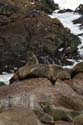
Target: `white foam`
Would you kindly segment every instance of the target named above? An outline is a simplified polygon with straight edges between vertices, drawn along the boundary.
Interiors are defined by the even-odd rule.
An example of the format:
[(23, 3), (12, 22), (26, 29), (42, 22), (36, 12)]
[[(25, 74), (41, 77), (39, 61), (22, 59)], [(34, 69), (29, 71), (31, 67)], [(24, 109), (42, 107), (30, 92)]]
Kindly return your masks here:
[[(78, 24), (73, 24), (73, 22), (72, 21), (80, 17), (81, 16), (77, 13), (72, 13), (74, 12), (70, 13), (69, 12), (60, 14), (60, 13), (53, 12), (53, 15), (52, 13), (51, 18), (57, 18), (61, 21), (64, 26), (70, 28), (71, 29), (71, 33), (74, 33), (75, 35), (83, 33), (83, 30), (80, 30), (79, 25), (80, 24), (76, 25)], [(80, 55), (82, 55), (83, 57), (83, 48), (81, 48), (83, 45), (83, 36), (79, 37), (82, 43), (78, 46), (79, 51)]]
[(54, 0), (54, 2), (59, 4), (60, 8), (63, 9), (65, 8), (66, 10), (68, 8), (74, 10), (80, 5), (78, 4), (83, 4), (83, 0)]
[[(70, 30), (71, 28), (71, 33), (75, 34), (75, 35), (83, 33), (83, 30), (80, 30), (79, 25), (80, 24), (73, 24), (73, 22), (72, 21), (80, 17), (81, 16), (77, 13), (72, 13), (74, 12), (68, 13), (70, 12), (60, 14), (60, 13), (53, 12), (53, 14), (49, 16), (52, 18), (57, 18), (61, 21), (64, 26), (69, 28)], [(83, 56), (83, 48), (81, 48), (83, 45), (83, 36), (79, 37), (81, 41), (81, 43), (78, 47), (79, 54), (82, 56)], [(75, 60), (70, 60), (74, 63), (73, 64), (72, 66), (64, 66), (70, 68), (71, 68), (76, 64), (79, 62), (83, 61), (83, 60), (79, 60), (77, 63)], [(69, 59), (68, 58), (68, 60), (69, 60)]]
[(14, 74), (3, 74), (5, 75), (0, 75), (0, 82), (3, 82), (7, 85), (9, 85), (9, 81), (13, 75)]

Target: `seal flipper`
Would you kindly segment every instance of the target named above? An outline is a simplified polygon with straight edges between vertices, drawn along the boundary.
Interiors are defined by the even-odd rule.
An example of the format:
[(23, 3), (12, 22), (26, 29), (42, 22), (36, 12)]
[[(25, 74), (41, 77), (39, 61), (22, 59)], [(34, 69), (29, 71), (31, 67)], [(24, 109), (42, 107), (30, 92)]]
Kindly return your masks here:
[(28, 52), (28, 60), (27, 65), (34, 65), (39, 64), (39, 62), (36, 56), (33, 52)]

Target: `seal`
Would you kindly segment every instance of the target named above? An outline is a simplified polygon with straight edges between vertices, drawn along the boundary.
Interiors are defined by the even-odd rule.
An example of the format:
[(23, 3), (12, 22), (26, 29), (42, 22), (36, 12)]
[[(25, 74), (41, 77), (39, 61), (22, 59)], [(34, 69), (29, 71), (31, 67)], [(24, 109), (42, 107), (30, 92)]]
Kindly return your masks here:
[(83, 74), (83, 62), (81, 62), (77, 64), (73, 67), (71, 72), (73, 73), (71, 74), (73, 78), (76, 74), (77, 74), (82, 72)]
[(69, 79), (71, 78), (70, 72), (68, 72), (68, 71), (64, 69), (60, 66), (56, 64), (39, 64), (37, 59), (36, 56), (33, 55), (30, 60), (27, 64), (24, 64), (26, 65), (18, 69), (14, 75), (10, 80), (10, 84), (14, 82), (15, 81), (27, 79), (31, 78), (40, 77), (48, 78), (52, 83), (53, 85), (57, 79), (62, 79), (60, 80)]
[(83, 113), (81, 113), (81, 114), (75, 117), (74, 120), (73, 124), (76, 125), (82, 125), (83, 123)]

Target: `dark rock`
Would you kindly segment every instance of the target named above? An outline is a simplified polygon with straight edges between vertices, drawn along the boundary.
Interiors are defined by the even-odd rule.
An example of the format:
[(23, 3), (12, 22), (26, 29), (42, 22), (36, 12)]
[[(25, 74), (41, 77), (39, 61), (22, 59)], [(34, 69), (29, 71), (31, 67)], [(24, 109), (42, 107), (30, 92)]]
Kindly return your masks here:
[[(47, 12), (50, 13), (51, 12), (51, 14), (53, 10), (58, 10), (59, 8), (58, 4), (55, 4), (53, 0), (40, 0), (41, 2), (47, 4), (49, 9), (47, 9), (46, 13)], [(47, 10), (51, 10), (49, 11)]]
[(75, 24), (79, 24), (83, 23), (83, 16), (82, 16), (77, 19), (73, 20), (74, 25)]
[(80, 18), (73, 20), (73, 23), (76, 24), (80, 24), (80, 30), (82, 30), (83, 28), (83, 16), (80, 17)]
[(0, 81), (0, 86), (6, 85), (4, 82)]
[(64, 10), (59, 10), (58, 13), (64, 13), (69, 12), (73, 12), (73, 10), (69, 9), (62, 9)]
[(76, 24), (80, 24), (80, 30), (82, 30), (83, 28), (83, 4), (81, 4), (76, 8), (75, 12), (79, 12), (77, 13), (82, 14), (80, 15), (82, 16), (77, 19), (73, 20), (73, 23)]
[[(46, 62), (42, 61), (42, 63), (56, 63), (62, 65), (67, 63), (67, 58), (72, 58), (76, 59), (78, 58), (78, 54), (77, 47), (79, 45), (80, 41), (80, 39), (76, 36), (72, 34), (71, 33), (68, 29), (64, 27), (58, 19), (52, 19), (45, 13), (41, 10), (35, 8), (39, 7), (40, 2), (34, 1), (32, 2), (34, 3), (33, 5), (31, 0), (27, 2), (26, 0), (24, 1), (19, 1), (15, 0), (12, 2), (7, 3), (7, 7), (5, 9), (6, 3), (7, 2), (1, 2), (4, 4), (1, 4), (4, 11), (6, 11), (7, 13), (3, 14), (3, 11), (1, 11), (0, 20), (0, 53), (1, 57), (0, 62), (1, 67), (0, 68), (0, 72), (7, 71), (7, 72), (13, 70), (15, 66), (16, 67), (19, 67), (18, 68), (22, 66), (26, 63), (28, 57), (27, 53), (30, 51), (33, 51), (39, 59), (40, 61), (40, 53), (41, 55), (45, 54), (46, 55), (42, 57), (45, 58), (46, 58)], [(61, 51), (58, 50), (62, 48), (64, 49)], [(9, 16), (8, 13), (8, 11), (10, 11)], [(44, 5), (43, 2), (42, 2), (43, 6)], [(15, 9), (15, 10), (13, 9), (14, 7)], [(48, 58), (45, 57), (47, 56)]]
[(81, 4), (76, 8), (75, 12), (77, 12), (81, 14), (83, 14), (83, 4)]
[(11, 3), (7, 1), (3, 1), (1, 0), (0, 3), (0, 15), (3, 15), (8, 17), (18, 12), (18, 10), (19, 10), (17, 6), (15, 6)]

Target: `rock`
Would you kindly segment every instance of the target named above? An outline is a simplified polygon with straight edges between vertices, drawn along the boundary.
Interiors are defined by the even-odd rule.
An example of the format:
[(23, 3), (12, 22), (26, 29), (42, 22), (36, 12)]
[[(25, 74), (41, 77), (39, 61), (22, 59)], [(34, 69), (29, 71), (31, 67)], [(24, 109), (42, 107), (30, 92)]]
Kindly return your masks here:
[(81, 72), (79, 73), (78, 73), (72, 78), (73, 79), (69, 81), (65, 81), (69, 83), (67, 84), (76, 92), (80, 95), (83, 95), (83, 73)]
[(24, 108), (20, 107), (21, 108), (14, 107), (12, 108), (7, 109), (9, 110), (5, 110), (0, 113), (0, 125), (41, 125), (41, 124), (38, 120), (34, 113), (29, 109)]
[(59, 10), (58, 13), (64, 13), (69, 12), (73, 12), (73, 10), (69, 9), (62, 9), (64, 10)]
[(81, 14), (83, 14), (83, 4), (81, 4), (76, 8), (75, 12), (77, 12)]
[(0, 81), (0, 86), (6, 85), (4, 82)]
[[(43, 111), (43, 112), (48, 114), (51, 115), (47, 112), (51, 112), (48, 110), (50, 109), (48, 108), (47, 107), (48, 111), (40, 106), (44, 103), (42, 102), (48, 102), (54, 106), (54, 108), (52, 109), (51, 113), (54, 113), (59, 112), (54, 116), (56, 119), (57, 115), (58, 115), (58, 119), (62, 119), (69, 121), (71, 120), (71, 116), (73, 118), (78, 115), (81, 110), (83, 110), (83, 96), (79, 94), (70, 86), (68, 82), (72, 82), (71, 80), (67, 80), (62, 82), (61, 80), (57, 80), (56, 85), (53, 86), (49, 80), (44, 78), (31, 78), (33, 79), (24, 80), (19, 82), (15, 82), (15, 83), (8, 86), (1, 86), (0, 89), (0, 108), (3, 109), (8, 109), (10, 107), (15, 107), (13, 106), (19, 107), (21, 106), (27, 108), (27, 107), (33, 110), (39, 111)], [(83, 79), (81, 83), (82, 85), (83, 81)], [(59, 115), (58, 114), (62, 114), (61, 116)], [(75, 112), (72, 111), (75, 110)]]
[(83, 16), (82, 16), (77, 19), (73, 20), (73, 23), (76, 24), (82, 24), (83, 22)]
[[(47, 11), (44, 12), (51, 13), (53, 12), (51, 11), (58, 10), (59, 9), (59, 5), (54, 3), (54, 1), (52, 0), (40, 0), (40, 1), (48, 6), (48, 7)], [(49, 12), (49, 10), (50, 10), (50, 11)]]
[(57, 121), (56, 120), (55, 125), (74, 125), (72, 123), (63, 121)]
[[(27, 52), (28, 53), (30, 51), (34, 52), (35, 54), (38, 58), (39, 59), (47, 57), (49, 58), (45, 61), (48, 62), (50, 65), (50, 59), (54, 60), (52, 62), (56, 63), (60, 65), (66, 64), (67, 61), (65, 60), (68, 58), (74, 58), (78, 57), (77, 45), (78, 46), (80, 42), (80, 39), (69, 31), (68, 29), (64, 27), (62, 23), (57, 19), (56, 18), (54, 19), (50, 18), (43, 10), (44, 9), (46, 9), (46, 7), (42, 7), (45, 5), (46, 6), (47, 5), (48, 7), (47, 3), (54, 2), (50, 0), (43, 1), (43, 0), (40, 2), (36, 0), (37, 1), (28, 0), (30, 1), (24, 0), (14, 0), (12, 1), (10, 0), (3, 2), (3, 0), (1, 0), (0, 3), (2, 3), (1, 6), (1, 10), (3, 10), (0, 14), (0, 53), (1, 57), (0, 62), (1, 67), (0, 70), (1, 74), (4, 71), (11, 72), (11, 70), (14, 70), (14, 67), (18, 67), (18, 68), (22, 66), (26, 63), (28, 56)], [(63, 49), (63, 51), (59, 51), (62, 47)], [(41, 63), (45, 63), (44, 61)]]
[[(59, 81), (57, 81), (55, 87), (56, 85), (56, 91), (58, 91), (58, 93), (56, 97), (54, 98), (58, 98), (54, 100), (56, 100), (56, 105), (58, 103), (57, 107), (59, 105), (65, 106), (64, 107), (78, 111), (78, 110), (82, 110), (83, 108), (83, 104), (82, 100), (83, 102), (83, 97), (81, 96), (70, 87), (66, 81), (64, 82), (66, 83)], [(71, 80), (70, 81), (71, 83)]]
[[(80, 24), (80, 30), (82, 30), (83, 28), (83, 15), (77, 19), (73, 20), (73, 23), (76, 24)], [(83, 34), (77, 34), (79, 35), (83, 35)]]
[(76, 24), (80, 24), (80, 30), (82, 30), (83, 28), (83, 4), (81, 4), (76, 8), (75, 12), (77, 12), (82, 15), (77, 19), (73, 20), (73, 23)]
[(32, 109), (35, 109), (35, 111), (37, 107), (37, 109), (39, 108), (40, 110), (40, 106), (39, 102), (47, 100), (50, 100), (51, 101), (52, 96), (51, 89), (53, 89), (49, 87), (53, 87), (52, 86), (49, 80), (41, 78), (34, 78), (34, 79), (23, 81), (19, 83), (18, 82), (8, 86), (1, 86), (0, 89), (0, 108), (7, 109), (9, 107), (15, 106), (19, 107), (20, 106), (24, 107), (28, 107)]
[(0, 15), (3, 15), (9, 17), (14, 14), (18, 12), (19, 10), (17, 6), (12, 4), (12, 1), (11, 3), (7, 1), (4, 0), (4, 2), (1, 0), (0, 3)]

